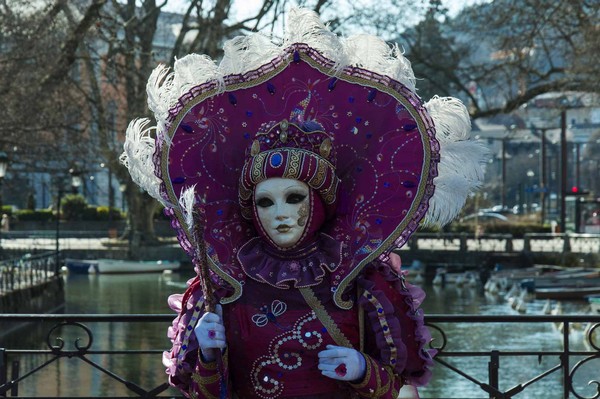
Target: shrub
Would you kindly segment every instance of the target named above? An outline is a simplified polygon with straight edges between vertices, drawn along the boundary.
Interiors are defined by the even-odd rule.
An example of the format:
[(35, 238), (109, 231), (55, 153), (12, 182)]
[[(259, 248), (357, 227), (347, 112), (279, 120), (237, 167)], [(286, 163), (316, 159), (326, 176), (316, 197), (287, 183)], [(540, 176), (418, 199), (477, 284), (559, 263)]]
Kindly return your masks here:
[(73, 221), (84, 220), (84, 216), (88, 207), (87, 203), (84, 197), (78, 194), (69, 194), (64, 197), (61, 202), (61, 218), (68, 221)]
[[(97, 220), (108, 221), (109, 219), (109, 207), (107, 206), (100, 206), (98, 207), (97, 208)], [(122, 220), (123, 216), (119, 209), (113, 207), (113, 208), (110, 209), (110, 215), (113, 221)]]
[(31, 210), (27, 209), (25, 210), (20, 210), (15, 212), (15, 217), (20, 221), (35, 221), (46, 222), (54, 219), (54, 216), (52, 210)]

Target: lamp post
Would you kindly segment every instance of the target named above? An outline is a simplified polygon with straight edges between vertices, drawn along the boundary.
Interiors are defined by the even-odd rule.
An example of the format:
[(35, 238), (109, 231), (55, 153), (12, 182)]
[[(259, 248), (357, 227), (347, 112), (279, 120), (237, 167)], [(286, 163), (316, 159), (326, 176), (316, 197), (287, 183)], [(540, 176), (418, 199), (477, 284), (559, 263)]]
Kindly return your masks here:
[[(2, 219), (2, 225), (0, 229), (0, 233), (5, 228), (4, 224), (5, 222), (4, 213), (2, 211), (3, 207), (2, 194), (2, 183), (7, 171), (9, 161), (8, 156), (5, 152), (0, 152), (0, 212)], [(0, 237), (0, 256), (3, 255), (1, 244), (1, 234)], [(5, 221), (8, 223), (8, 220)], [(8, 227), (8, 224), (5, 226)]]
[(55, 176), (53, 179), (57, 189), (56, 210), (55, 240), (55, 275), (58, 276), (60, 268), (60, 247), (59, 243), (60, 235), (60, 229), (61, 207), (61, 203), (63, 192), (63, 181), (61, 176)]
[(121, 193), (121, 210), (124, 214), (125, 210), (125, 195), (127, 188), (127, 184), (123, 183), (122, 182), (119, 186), (119, 190)]
[(69, 169), (69, 173), (71, 176), (71, 181), (72, 193), (74, 194), (78, 194), (79, 188), (82, 184), (83, 183), (81, 175), (82, 173), (80, 169), (79, 169), (77, 165), (75, 165), (75, 166)]

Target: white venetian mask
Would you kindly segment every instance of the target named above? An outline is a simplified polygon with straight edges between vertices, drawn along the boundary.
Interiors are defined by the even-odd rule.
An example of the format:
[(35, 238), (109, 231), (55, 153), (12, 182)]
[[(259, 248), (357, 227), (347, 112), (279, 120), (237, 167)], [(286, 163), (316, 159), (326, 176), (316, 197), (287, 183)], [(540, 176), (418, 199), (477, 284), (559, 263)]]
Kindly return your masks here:
[(300, 239), (306, 227), (307, 218), (309, 213), (309, 185), (295, 179), (279, 178), (270, 178), (257, 184), (255, 188), (254, 197), (259, 221), (266, 233), (276, 245), (282, 248), (289, 248), (296, 244)]

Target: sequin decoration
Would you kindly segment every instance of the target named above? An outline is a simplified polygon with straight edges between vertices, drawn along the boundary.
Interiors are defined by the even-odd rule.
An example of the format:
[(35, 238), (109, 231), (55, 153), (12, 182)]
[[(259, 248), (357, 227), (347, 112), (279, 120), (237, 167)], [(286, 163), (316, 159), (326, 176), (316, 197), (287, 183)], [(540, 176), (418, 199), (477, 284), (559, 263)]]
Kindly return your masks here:
[(268, 354), (260, 357), (254, 361), (251, 371), (251, 378), (255, 392), (258, 396), (265, 399), (270, 398), (277, 398), (283, 393), (284, 387), (284, 383), (276, 378), (281, 378), (286, 371), (295, 370), (303, 365), (302, 351), (297, 352), (289, 349), (289, 344), (293, 342), (299, 342), (305, 350), (315, 350), (323, 345), (323, 338), (321, 331), (317, 331), (306, 327), (307, 324), (317, 319), (316, 314), (312, 310), (310, 313), (298, 319), (291, 330), (287, 332), (274, 337), (269, 345)]

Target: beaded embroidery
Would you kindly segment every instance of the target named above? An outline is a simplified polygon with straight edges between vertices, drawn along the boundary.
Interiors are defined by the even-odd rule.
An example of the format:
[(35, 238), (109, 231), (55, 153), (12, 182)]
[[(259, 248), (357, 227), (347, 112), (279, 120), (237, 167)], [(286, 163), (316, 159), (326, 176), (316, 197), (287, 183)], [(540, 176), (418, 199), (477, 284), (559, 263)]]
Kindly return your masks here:
[(298, 342), (305, 350), (315, 350), (323, 345), (323, 337), (320, 331), (304, 329), (305, 324), (318, 319), (313, 310), (310, 313), (300, 318), (290, 330), (275, 337), (273, 339), (269, 345), (268, 354), (260, 357), (255, 360), (252, 366), (251, 373), (251, 379), (256, 394), (262, 398), (269, 399), (278, 397), (284, 391), (284, 383), (276, 378), (283, 374), (279, 372), (273, 372), (279, 368), (282, 372), (287, 371), (294, 370), (302, 366), (303, 361), (302, 356), (302, 352), (286, 351), (284, 347), (291, 342)]

